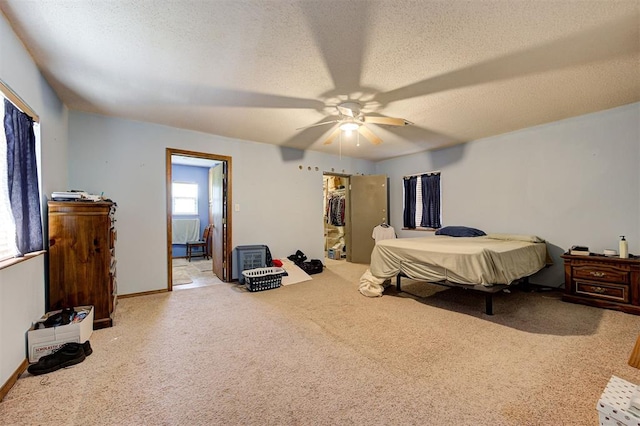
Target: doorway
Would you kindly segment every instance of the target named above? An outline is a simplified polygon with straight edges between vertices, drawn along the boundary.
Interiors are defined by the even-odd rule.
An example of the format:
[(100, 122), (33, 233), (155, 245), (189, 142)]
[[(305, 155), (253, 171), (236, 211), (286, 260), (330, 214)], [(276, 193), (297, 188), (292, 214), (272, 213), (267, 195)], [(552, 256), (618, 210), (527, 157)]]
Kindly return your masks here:
[(338, 261), (343, 260), (347, 260), (347, 240), (349, 236), (348, 227), (348, 220), (349, 216), (348, 205), (348, 201), (349, 175), (333, 174), (325, 173), (323, 176), (323, 204), (324, 248), (325, 258)]
[(375, 243), (372, 237), (373, 229), (381, 223), (389, 223), (388, 208), (388, 177), (384, 175), (350, 175), (323, 173), (324, 200), (323, 207), (325, 247), (325, 257), (327, 261), (342, 260), (349, 262), (366, 264), (370, 262), (370, 257)]
[(223, 281), (228, 282), (231, 278), (229, 269), (231, 264), (231, 237), (232, 233), (230, 208), (231, 204), (231, 157), (206, 153), (166, 148), (166, 190), (167, 212), (167, 253), (168, 283), (167, 287), (169, 291), (173, 290), (173, 228), (174, 210), (172, 188), (174, 180), (173, 171), (173, 164), (178, 158), (187, 159), (189, 164), (198, 164), (208, 168), (207, 185), (207, 211), (204, 221), (209, 222), (203, 225), (210, 225), (210, 241), (211, 265), (212, 273)]

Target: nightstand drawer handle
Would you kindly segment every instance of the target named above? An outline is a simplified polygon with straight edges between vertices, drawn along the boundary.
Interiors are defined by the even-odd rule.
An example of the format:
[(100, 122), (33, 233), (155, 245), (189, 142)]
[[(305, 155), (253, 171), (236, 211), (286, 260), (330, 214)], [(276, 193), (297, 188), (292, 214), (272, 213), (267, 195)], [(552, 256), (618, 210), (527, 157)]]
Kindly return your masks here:
[(602, 287), (592, 287), (592, 291), (596, 293), (602, 294), (606, 292), (606, 289)]
[(607, 274), (603, 272), (594, 271), (590, 271), (590, 274), (596, 277), (600, 277), (600, 278), (605, 276)]

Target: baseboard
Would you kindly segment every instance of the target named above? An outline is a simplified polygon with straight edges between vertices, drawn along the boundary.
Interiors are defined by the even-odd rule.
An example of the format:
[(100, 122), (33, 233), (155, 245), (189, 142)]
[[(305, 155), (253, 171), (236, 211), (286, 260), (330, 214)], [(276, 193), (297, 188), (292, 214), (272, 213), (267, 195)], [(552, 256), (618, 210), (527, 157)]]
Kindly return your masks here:
[(162, 289), (160, 290), (156, 290), (143, 292), (126, 294), (122, 295), (119, 294), (117, 297), (120, 299), (134, 297), (155, 294), (168, 292), (168, 290), (166, 289)]
[(0, 401), (2, 401), (16, 382), (21, 374), (26, 370), (29, 364), (27, 359), (25, 358), (20, 365), (16, 370), (9, 378), (6, 383), (1, 386), (0, 391)]

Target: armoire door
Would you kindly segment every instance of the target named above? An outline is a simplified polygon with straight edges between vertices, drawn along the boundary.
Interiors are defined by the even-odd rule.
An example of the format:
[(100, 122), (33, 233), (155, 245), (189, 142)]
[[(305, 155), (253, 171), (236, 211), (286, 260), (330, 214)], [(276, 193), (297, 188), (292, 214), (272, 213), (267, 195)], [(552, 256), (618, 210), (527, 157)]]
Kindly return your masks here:
[(374, 175), (366, 176), (352, 175), (350, 179), (350, 186), (347, 200), (348, 212), (346, 232), (347, 248), (347, 261), (358, 263), (370, 263), (370, 259), (375, 243), (372, 237), (373, 228), (384, 221), (388, 224), (388, 187), (386, 175)]

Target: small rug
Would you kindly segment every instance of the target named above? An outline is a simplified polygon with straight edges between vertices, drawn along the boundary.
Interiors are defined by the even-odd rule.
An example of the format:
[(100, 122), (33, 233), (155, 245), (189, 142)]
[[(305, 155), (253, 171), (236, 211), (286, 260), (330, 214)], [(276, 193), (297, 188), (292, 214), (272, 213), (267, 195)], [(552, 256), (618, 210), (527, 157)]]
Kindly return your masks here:
[(172, 284), (175, 285), (187, 284), (192, 283), (192, 279), (189, 277), (188, 273), (181, 268), (176, 270), (174, 268), (172, 279)]
[(205, 272), (212, 271), (212, 260), (202, 260), (198, 261), (192, 261), (193, 266), (194, 266), (201, 272)]
[(172, 261), (172, 265), (173, 267), (177, 267), (186, 266), (188, 263), (186, 259), (182, 258), (173, 258)]

